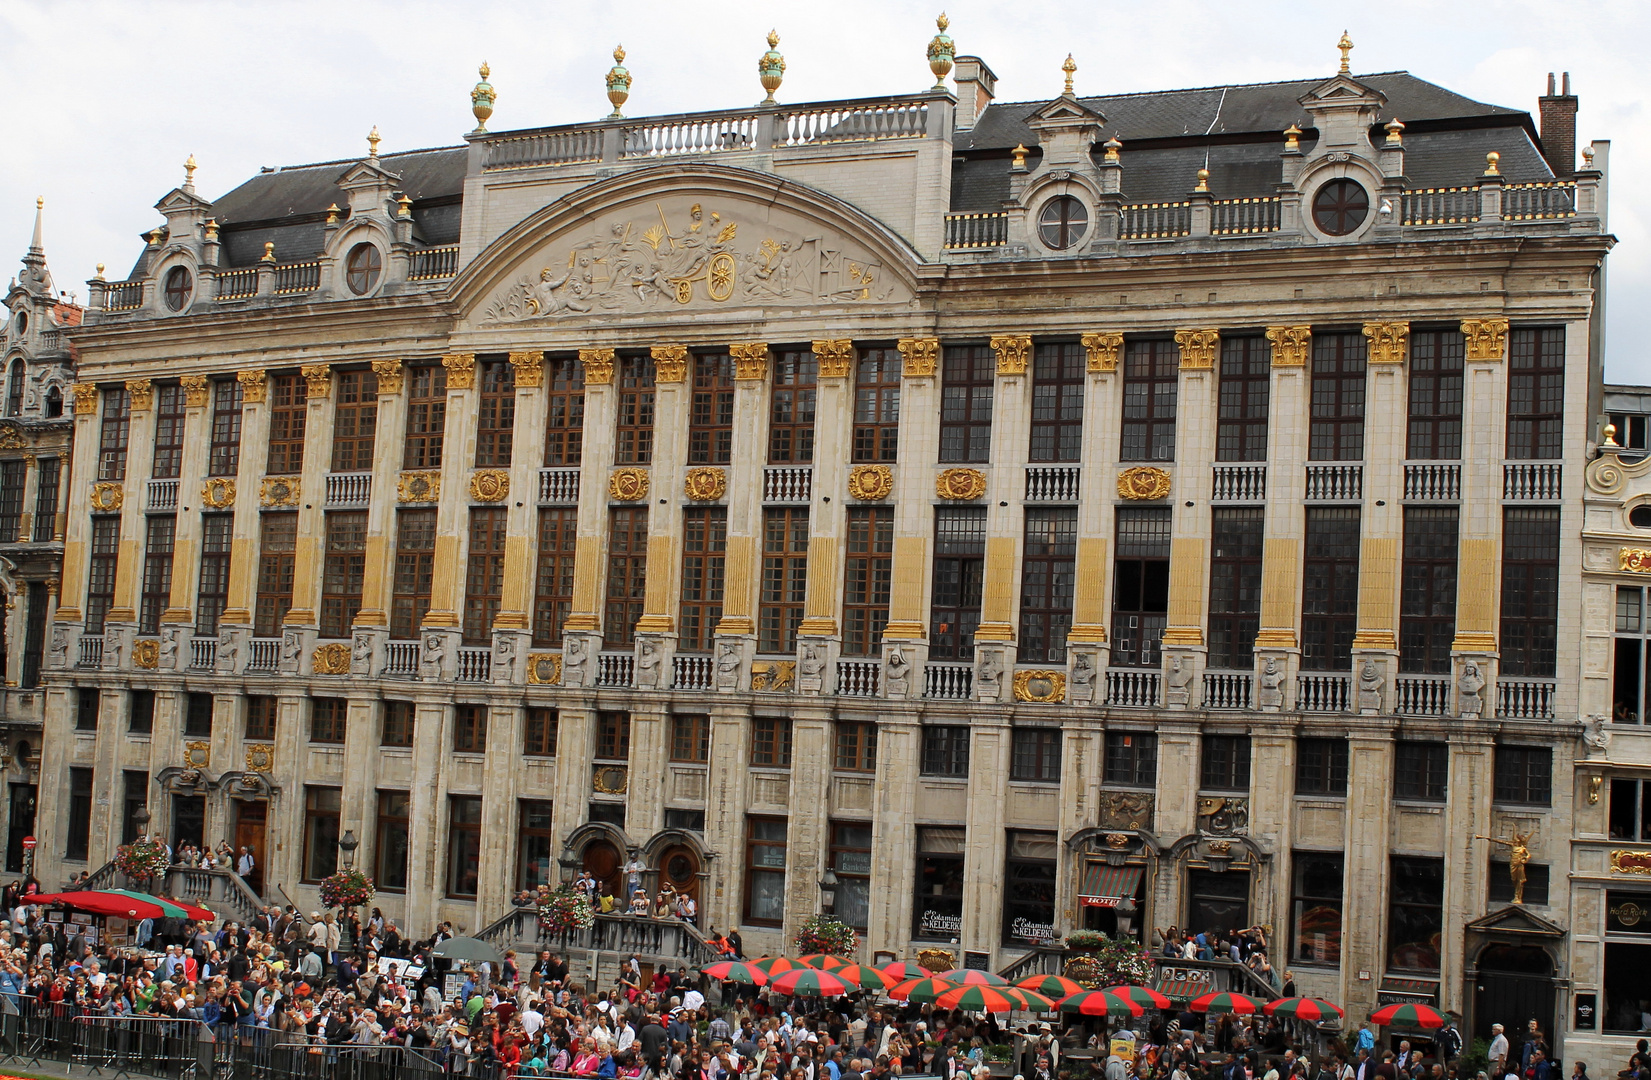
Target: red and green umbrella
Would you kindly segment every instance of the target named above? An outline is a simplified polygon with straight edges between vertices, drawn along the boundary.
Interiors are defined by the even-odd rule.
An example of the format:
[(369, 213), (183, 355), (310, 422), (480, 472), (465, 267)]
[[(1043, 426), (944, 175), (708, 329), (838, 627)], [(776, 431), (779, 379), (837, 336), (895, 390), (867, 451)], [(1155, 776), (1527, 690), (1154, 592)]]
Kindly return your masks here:
[(701, 973), (720, 981), (759, 986), (765, 985), (769, 979), (768, 974), (750, 963), (737, 961), (718, 961), (700, 969)]
[(1081, 990), (1058, 1001), (1058, 1009), (1063, 1013), (1094, 1016), (1116, 1015), (1141, 1016), (1145, 1010), (1141, 1005), (1106, 991), (1094, 990)]
[(1378, 1025), (1407, 1028), (1428, 1029), (1435, 1029), (1443, 1027), (1447, 1021), (1439, 1012), (1425, 1005), (1413, 1003), (1391, 1004), (1370, 1014), (1370, 1020)]
[(1165, 1010), (1173, 1007), (1170, 998), (1156, 990), (1148, 987), (1136, 985), (1120, 985), (1106, 988), (1106, 992), (1114, 996), (1126, 999), (1144, 1007)]
[(975, 984), (956, 987), (936, 998), (933, 1003), (938, 1008), (995, 1013), (1017, 1010), (1032, 1011), (1049, 1011), (1055, 1004), (1047, 997), (1036, 992), (1007, 986), (1001, 987)]
[(881, 966), (879, 970), (893, 978), (898, 982), (932, 977), (936, 973), (913, 961), (899, 961)]
[(898, 984), (898, 979), (875, 967), (847, 964), (830, 971), (839, 979), (860, 989), (882, 991)]
[(909, 980), (890, 989), (887, 993), (891, 998), (916, 1002), (931, 1002), (943, 994), (958, 988), (959, 984), (941, 976), (932, 976), (927, 978)]
[(1200, 996), (1189, 1003), (1189, 1009), (1194, 1012), (1211, 1013), (1231, 1013), (1243, 1015), (1251, 1015), (1260, 1011), (1263, 1003), (1244, 994), (1228, 992), (1216, 992)]
[(822, 970), (833, 971), (843, 967), (848, 966), (849, 962), (839, 957), (829, 954), (814, 953), (801, 956), (796, 960), (797, 965)]
[(1014, 983), (1015, 988), (1031, 990), (1057, 1000), (1076, 994), (1085, 992), (1087, 988), (1072, 980), (1058, 975), (1044, 974), (1024, 978)]
[(797, 967), (770, 978), (769, 989), (781, 994), (817, 997), (835, 997), (857, 992), (859, 987), (851, 984), (831, 972), (807, 967)]
[(44, 904), (57, 903), (72, 910), (107, 916), (141, 919), (172, 918), (205, 921), (215, 920), (215, 915), (207, 909), (163, 899), (151, 895), (129, 890), (78, 890), (52, 894), (35, 894), (24, 899), (30, 904)]
[(943, 976), (955, 985), (962, 986), (979, 986), (1006, 987), (1010, 986), (1009, 980), (989, 971), (974, 969), (962, 969), (945, 972)]
[(762, 957), (750, 962), (753, 967), (765, 973), (770, 979), (782, 973), (798, 966), (794, 961), (784, 957)]
[(1340, 1007), (1325, 999), (1309, 997), (1288, 997), (1269, 1002), (1263, 1006), (1263, 1012), (1267, 1015), (1284, 1016), (1305, 1021), (1320, 1022), (1344, 1017), (1344, 1012)]

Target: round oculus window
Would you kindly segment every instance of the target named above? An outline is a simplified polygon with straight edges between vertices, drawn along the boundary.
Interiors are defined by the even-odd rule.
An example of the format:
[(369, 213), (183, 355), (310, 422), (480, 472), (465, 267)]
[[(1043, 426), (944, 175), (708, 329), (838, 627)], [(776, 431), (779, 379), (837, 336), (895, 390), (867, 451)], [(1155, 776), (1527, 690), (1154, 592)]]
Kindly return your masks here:
[(1367, 218), (1370, 208), (1369, 196), (1364, 187), (1353, 180), (1337, 179), (1324, 184), (1314, 196), (1312, 207), (1314, 223), (1321, 232), (1331, 236), (1346, 236), (1357, 230)]
[(1635, 507), (1630, 511), (1629, 520), (1632, 526), (1638, 528), (1651, 528), (1651, 505), (1641, 505)]
[(28, 326), (28, 316), (27, 312), (19, 310), (16, 315), (14, 322), (16, 333), (19, 337), (25, 334)]
[(1059, 195), (1045, 203), (1039, 214), (1039, 235), (1044, 245), (1053, 250), (1066, 250), (1075, 246), (1086, 232), (1088, 217), (1086, 206), (1076, 198), (1068, 195)]
[(351, 293), (358, 296), (366, 295), (376, 287), (382, 271), (382, 258), (377, 247), (371, 243), (364, 242), (356, 245), (351, 249), (346, 261), (346, 283)]
[(165, 276), (163, 294), (165, 303), (168, 309), (175, 312), (182, 311), (189, 305), (193, 291), (193, 277), (188, 268), (181, 266), (174, 266)]

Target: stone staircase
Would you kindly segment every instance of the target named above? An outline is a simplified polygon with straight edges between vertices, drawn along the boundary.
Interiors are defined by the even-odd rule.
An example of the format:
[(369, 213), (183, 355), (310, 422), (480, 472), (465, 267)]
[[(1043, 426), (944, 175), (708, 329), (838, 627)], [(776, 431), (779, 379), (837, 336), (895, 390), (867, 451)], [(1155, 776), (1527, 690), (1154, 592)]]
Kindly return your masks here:
[(571, 976), (593, 991), (611, 988), (624, 961), (632, 955), (638, 955), (645, 975), (661, 968), (673, 970), (682, 965), (691, 972), (719, 958), (695, 927), (680, 920), (609, 914), (595, 914), (592, 927), (556, 934), (548, 933), (540, 926), (535, 907), (515, 908), (474, 935), (502, 950), (516, 949), (519, 965), (525, 969), (542, 949), (557, 953), (569, 963)]

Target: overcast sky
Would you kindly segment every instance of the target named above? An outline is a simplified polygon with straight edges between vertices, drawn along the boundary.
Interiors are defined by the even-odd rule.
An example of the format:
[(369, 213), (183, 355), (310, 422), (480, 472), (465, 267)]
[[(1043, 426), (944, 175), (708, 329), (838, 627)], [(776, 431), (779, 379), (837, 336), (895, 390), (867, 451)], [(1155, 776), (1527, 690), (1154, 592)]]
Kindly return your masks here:
[(0, 0), (0, 68), (8, 84), (0, 160), (0, 258), (8, 266), (27, 249), (36, 195), (46, 198), (46, 249), (58, 286), (80, 294), (100, 261), (111, 279), (123, 278), (141, 249), (139, 235), (162, 222), (152, 205), (182, 179), (182, 161), (195, 154), (201, 194), (214, 199), (262, 167), (361, 155), (369, 128), (379, 126), (386, 151), (455, 144), (473, 125), (468, 98), (480, 61), (489, 60), (499, 100), (490, 128), (497, 130), (593, 120), (608, 113), (603, 81), (615, 43), (623, 43), (634, 82), (626, 113), (633, 116), (746, 106), (761, 98), (756, 65), (770, 27), (778, 30), (788, 67), (779, 100), (797, 102), (918, 91), (932, 84), (923, 53), (943, 5), (959, 52), (982, 56), (999, 76), (999, 100), (1047, 99), (1060, 91), (1063, 57), (1074, 54), (1079, 94), (1101, 94), (1330, 75), (1342, 29), (1351, 31), (1355, 73), (1402, 69), (1478, 100), (1534, 112), (1548, 72), (1569, 70), (1581, 103), (1577, 142), (1611, 138), (1614, 187), (1607, 379), (1651, 383), (1651, 356), (1644, 347), (1651, 316), (1643, 300), (1651, 277), (1646, 211), (1630, 197), (1651, 161), (1651, 128), (1641, 50), (1651, 37), (1651, 4), (1641, 0), (1482, 0), (1476, 3), (1400, 0), (1378, 5), (1190, 0), (1138, 3), (866, 0), (566, 3), (562, 0), (491, 0), (446, 3), (374, 0), (197, 2)]

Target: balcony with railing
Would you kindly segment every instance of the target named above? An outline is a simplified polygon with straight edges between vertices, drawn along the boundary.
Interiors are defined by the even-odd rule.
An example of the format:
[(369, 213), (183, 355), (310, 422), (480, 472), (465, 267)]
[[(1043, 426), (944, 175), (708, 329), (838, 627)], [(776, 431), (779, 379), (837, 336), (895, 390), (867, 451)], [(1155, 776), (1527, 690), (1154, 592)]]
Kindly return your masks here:
[(1503, 718), (1530, 719), (1554, 719), (1554, 701), (1557, 685), (1555, 679), (1517, 678), (1499, 678), (1497, 682), (1496, 715)]
[(972, 693), (973, 665), (967, 663), (929, 662), (925, 665), (923, 698), (935, 700), (970, 700)]
[(364, 471), (328, 473), (325, 480), (326, 509), (366, 507), (371, 503), (372, 473)]
[(278, 296), (294, 295), (311, 292), (319, 288), (321, 273), (321, 262), (312, 260), (298, 263), (279, 264), (274, 267), (272, 292)]
[(1352, 674), (1302, 674), (1298, 675), (1296, 705), (1297, 711), (1327, 713), (1349, 711), (1351, 702)]
[(218, 637), (211, 637), (196, 636), (191, 638), (191, 645), (189, 669), (193, 671), (213, 671), (216, 666)]
[(1480, 192), (1477, 186), (1451, 187), (1407, 190), (1402, 194), (1400, 224), (1407, 226), (1463, 225), (1478, 222), (1480, 218)]
[(1203, 708), (1217, 710), (1247, 710), (1251, 708), (1254, 678), (1254, 672), (1206, 671), (1203, 675)]
[(1249, 235), (1278, 232), (1281, 222), (1281, 198), (1277, 196), (1215, 200), (1211, 206), (1211, 235)]
[(1105, 704), (1109, 706), (1144, 708), (1154, 707), (1158, 704), (1161, 674), (1158, 670), (1146, 669), (1114, 668), (1106, 671), (1106, 685)]
[(1517, 501), (1556, 501), (1562, 499), (1562, 463), (1555, 461), (1544, 462), (1523, 461), (1504, 463), (1503, 499)]
[(1076, 466), (1027, 466), (1025, 474), (1025, 498), (1027, 502), (1045, 502), (1070, 503), (1079, 501), (1080, 479), (1080, 469)]
[(408, 281), (422, 281), (452, 278), (457, 274), (459, 249), (457, 244), (415, 250), (409, 253)]
[(220, 300), (245, 299), (256, 295), (258, 286), (258, 272), (256, 267), (221, 270), (216, 276), (216, 298)]
[(765, 467), (763, 477), (763, 502), (771, 504), (805, 504), (811, 502), (812, 466)]
[(1562, 219), (1576, 216), (1576, 181), (1553, 181), (1504, 185), (1501, 194), (1501, 216), (1504, 221), (1529, 221)]
[(879, 695), (881, 664), (875, 660), (845, 660), (839, 659), (837, 663), (837, 695), (842, 696), (875, 697)]
[(1151, 240), (1176, 238), (1188, 236), (1192, 233), (1192, 204), (1188, 202), (1148, 202), (1123, 204), (1119, 235), (1124, 240)]
[(1418, 502), (1454, 502), (1460, 499), (1461, 468), (1459, 463), (1429, 462), (1406, 462), (1404, 466), (1404, 500)]
[(484, 647), (460, 647), (457, 651), (457, 680), (463, 682), (489, 682), (491, 677), (491, 649)]
[(104, 648), (104, 639), (100, 634), (86, 633), (79, 636), (76, 668), (97, 668), (101, 666)]
[(1311, 501), (1357, 501), (1362, 499), (1363, 465), (1359, 464), (1310, 465), (1306, 465), (1306, 484), (1305, 499)]
[(1249, 465), (1219, 465), (1213, 467), (1212, 502), (1264, 502), (1266, 497), (1266, 475), (1267, 467), (1263, 464)]
[(986, 212), (982, 213), (949, 213), (945, 215), (945, 247), (949, 250), (961, 250), (990, 248), (1000, 246), (1007, 242), (1008, 213), (1002, 212)]
[(538, 500), (541, 505), (576, 505), (579, 499), (581, 470), (577, 468), (541, 468), (538, 475)]
[(676, 689), (695, 690), (703, 691), (712, 689), (714, 682), (714, 664), (713, 657), (707, 654), (687, 654), (677, 653), (673, 657), (672, 687)]
[(1394, 713), (1404, 715), (1442, 717), (1449, 714), (1451, 682), (1449, 675), (1412, 674), (1398, 676), (1395, 681)]
[(254, 637), (249, 643), (246, 671), (250, 674), (268, 674), (277, 672), (282, 639), (277, 637), (263, 638)]
[(110, 312), (123, 312), (137, 309), (142, 306), (144, 286), (142, 279), (122, 282), (108, 283), (103, 288), (103, 310)]
[(177, 509), (179, 483), (178, 479), (153, 479), (147, 482), (147, 511), (152, 512), (173, 512)]
[(635, 656), (633, 652), (599, 652), (597, 658), (597, 685), (603, 687), (631, 687), (634, 683), (634, 664)]
[(386, 646), (385, 661), (382, 674), (389, 677), (413, 678), (418, 674), (419, 664), (419, 643), (415, 641), (389, 641)]

